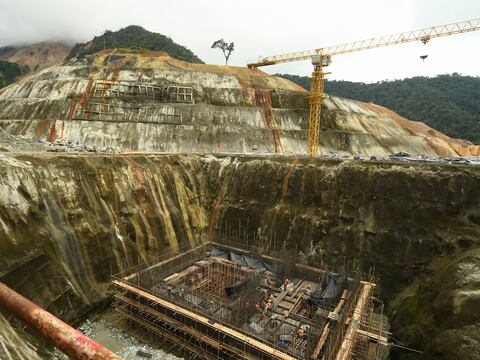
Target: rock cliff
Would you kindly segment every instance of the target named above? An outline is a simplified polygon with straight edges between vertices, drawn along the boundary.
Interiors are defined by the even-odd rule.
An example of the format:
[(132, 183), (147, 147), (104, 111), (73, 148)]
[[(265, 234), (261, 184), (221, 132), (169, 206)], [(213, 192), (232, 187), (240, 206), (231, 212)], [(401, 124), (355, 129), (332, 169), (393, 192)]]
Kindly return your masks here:
[[(75, 319), (108, 295), (109, 275), (169, 249), (194, 245), (209, 238), (234, 241), (239, 239), (266, 248), (276, 247), (321, 258), (324, 264), (334, 266), (355, 262), (363, 271), (374, 267), (381, 286), (380, 296), (387, 302), (392, 318), (394, 336), (406, 344), (427, 349), (424, 358), (438, 358), (461, 359), (467, 353), (476, 354), (480, 348), (476, 331), (479, 321), (477, 312), (480, 224), (480, 170), (474, 167), (327, 161), (297, 157), (222, 157), (187, 155), (120, 155), (98, 156), (52, 155), (3, 155), (0, 159), (0, 279), (66, 320)], [(468, 346), (463, 352), (446, 346), (445, 338), (456, 344), (468, 338)]]

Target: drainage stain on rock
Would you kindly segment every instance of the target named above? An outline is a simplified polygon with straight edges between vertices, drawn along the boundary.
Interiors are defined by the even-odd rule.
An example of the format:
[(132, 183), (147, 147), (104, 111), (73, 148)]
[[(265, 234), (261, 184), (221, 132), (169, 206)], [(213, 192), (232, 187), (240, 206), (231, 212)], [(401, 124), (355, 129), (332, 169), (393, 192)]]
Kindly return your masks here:
[[(347, 338), (348, 330), (363, 338), (350, 344), (366, 344), (355, 355), (369, 356), (372, 343), (383, 341), (383, 335), (361, 328), (362, 322), (347, 311), (342, 323), (342, 304), (362, 304), (362, 290), (339, 292), (331, 310), (304, 303), (321, 285), (320, 278), (288, 291), (280, 290), (292, 266), (287, 260), (270, 280), (264, 304), (258, 292), (249, 293), (256, 303), (250, 304), (246, 295), (225, 299), (225, 288), (231, 296), (253, 278), (252, 261), (276, 253), (282, 260), (294, 255), (299, 265), (314, 260), (324, 273), (337, 277), (343, 269), (365, 274), (363, 286), (375, 277), (376, 295), (364, 297), (386, 305), (372, 323), (380, 324), (390, 344), (423, 350), (423, 358), (474, 359), (480, 348), (477, 313), (480, 224), (480, 167), (461, 161), (362, 161), (351, 158), (355, 154), (385, 156), (406, 150), (413, 156), (478, 156), (479, 148), (463, 140), (451, 139), (419, 123), (411, 122), (382, 107), (330, 96), (323, 102), (321, 144), (323, 154), (336, 153), (328, 157), (305, 157), (307, 122), (306, 92), (289, 81), (246, 68), (191, 64), (155, 53), (122, 54), (114, 68), (104, 65), (110, 51), (101, 52), (81, 60), (72, 59), (14, 83), (0, 92), (0, 280), (62, 320), (76, 325), (81, 331), (125, 358), (170, 358), (192, 355), (162, 342), (161, 349), (132, 327), (132, 338), (116, 323), (124, 321), (108, 309), (99, 316), (92, 315), (100, 306), (122, 296), (121, 311), (127, 309), (143, 322), (158, 308), (130, 289), (121, 295), (112, 285), (112, 276), (139, 266), (154, 266), (164, 254), (194, 249), (210, 242), (241, 245), (252, 253), (230, 255), (224, 268), (204, 266), (208, 255), (172, 272), (158, 275), (147, 291), (167, 292), (172, 307), (186, 283), (209, 296), (206, 300), (191, 291), (189, 310), (199, 306), (216, 308), (207, 301), (225, 302), (222, 315), (243, 308), (245, 331), (257, 342), (256, 329), (271, 329), (272, 337), (265, 337), (256, 348), (285, 349), (264, 358), (284, 358), (307, 354), (309, 358), (327, 354), (323, 345), (333, 338), (329, 324), (346, 324), (337, 345)], [(2, 326), (0, 357), (18, 347), (22, 356), (53, 357), (51, 347), (22, 330), (9, 314), (5, 314), (15, 327)], [(221, 350), (233, 358), (243, 356), (234, 337), (223, 343), (208, 334), (221, 320), (207, 317), (196, 341)], [(270, 294), (281, 319), (292, 328), (281, 334), (261, 320), (246, 322), (267, 307)], [(391, 353), (373, 355), (394, 358), (412, 358), (420, 355), (393, 347)], [(173, 276), (178, 276), (183, 286), (175, 286)], [(219, 282), (208, 282), (213, 272)], [(201, 349), (197, 357), (209, 358)], [(347, 293), (358, 294), (349, 302)]]

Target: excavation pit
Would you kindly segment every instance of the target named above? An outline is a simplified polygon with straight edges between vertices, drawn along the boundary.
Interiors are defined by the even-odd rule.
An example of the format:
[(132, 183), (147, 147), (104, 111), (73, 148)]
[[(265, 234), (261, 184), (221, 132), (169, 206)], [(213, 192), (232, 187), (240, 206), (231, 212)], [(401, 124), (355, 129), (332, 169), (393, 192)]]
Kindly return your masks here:
[(126, 324), (134, 325), (137, 334), (142, 333), (150, 338), (160, 338), (180, 350), (189, 357), (232, 359), (328, 359), (348, 357), (354, 355), (356, 359), (367, 359), (374, 350), (387, 345), (387, 338), (383, 330), (382, 317), (374, 316), (378, 304), (372, 296), (375, 286), (372, 279), (364, 280), (359, 273), (347, 276), (326, 271), (298, 259), (268, 256), (221, 244), (207, 243), (191, 250), (168, 254), (112, 277), (116, 289), (114, 310), (122, 315)]

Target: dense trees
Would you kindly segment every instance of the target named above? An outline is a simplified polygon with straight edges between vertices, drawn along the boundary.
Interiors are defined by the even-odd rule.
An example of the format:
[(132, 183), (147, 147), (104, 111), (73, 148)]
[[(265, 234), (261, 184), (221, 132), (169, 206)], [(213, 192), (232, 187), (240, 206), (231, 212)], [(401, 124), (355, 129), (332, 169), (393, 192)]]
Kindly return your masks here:
[(22, 67), (15, 63), (0, 60), (0, 88), (5, 86), (15, 81), (17, 77), (18, 77), (29, 71), (28, 66)]
[(102, 35), (94, 37), (92, 41), (85, 44), (76, 44), (66, 59), (73, 57), (79, 57), (97, 52), (109, 48), (126, 48), (132, 50), (146, 50), (165, 51), (171, 56), (178, 59), (190, 62), (199, 63), (203, 63), (192, 51), (182, 46), (177, 44), (171, 39), (161, 34), (151, 32), (146, 30), (139, 26), (132, 25), (114, 32), (106, 30)]
[[(463, 76), (457, 73), (449, 75), (441, 75), (432, 78), (422, 77), (416, 77), (408, 79), (389, 81), (385, 81), (369, 84), (344, 81), (327, 81), (325, 85), (325, 91), (329, 94), (362, 101), (375, 103), (389, 108), (410, 119), (424, 122), (436, 129), (450, 136), (469, 140), (480, 145), (480, 77)], [(276, 74), (289, 79), (308, 90), (310, 85), (310, 78), (284, 74)]]

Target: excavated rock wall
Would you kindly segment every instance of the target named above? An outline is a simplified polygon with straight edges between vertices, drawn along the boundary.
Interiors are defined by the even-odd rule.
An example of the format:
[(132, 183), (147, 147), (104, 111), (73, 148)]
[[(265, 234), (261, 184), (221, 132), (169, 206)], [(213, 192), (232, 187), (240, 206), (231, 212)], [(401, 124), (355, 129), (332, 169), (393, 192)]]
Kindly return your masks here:
[[(381, 286), (380, 296), (387, 301), (392, 317), (394, 335), (406, 344), (427, 349), (424, 358), (462, 359), (466, 353), (475, 354), (480, 348), (478, 337), (478, 283), (480, 224), (480, 170), (473, 167), (375, 163), (347, 161), (343, 162), (291, 157), (229, 157), (165, 155), (55, 156), (8, 155), (0, 157), (0, 279), (68, 321), (76, 318), (108, 295), (109, 275), (169, 249), (194, 245), (209, 238), (225, 241), (240, 241), (265, 248), (275, 247), (310, 256), (320, 257), (324, 264), (335, 266), (355, 262), (364, 272), (374, 267)], [(453, 347), (442, 346), (444, 338), (453, 339), (451, 345), (468, 338), (468, 347), (459, 352)]]
[(199, 171), (202, 163), (195, 159), (176, 157), (166, 159), (145, 156), (140, 158), (116, 157), (80, 157), (1, 157), (0, 204), (0, 272), (2, 279), (51, 311), (70, 321), (82, 314), (88, 307), (105, 298), (110, 275), (135, 264), (165, 250), (182, 248), (199, 242), (201, 231), (205, 228), (207, 221), (205, 198), (197, 195), (204, 193), (204, 179)]

